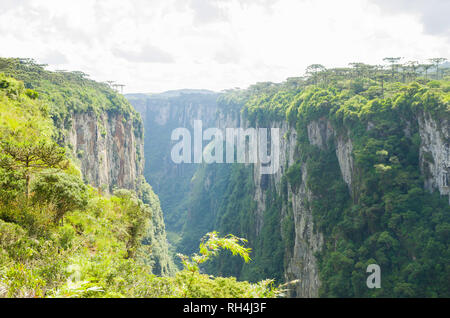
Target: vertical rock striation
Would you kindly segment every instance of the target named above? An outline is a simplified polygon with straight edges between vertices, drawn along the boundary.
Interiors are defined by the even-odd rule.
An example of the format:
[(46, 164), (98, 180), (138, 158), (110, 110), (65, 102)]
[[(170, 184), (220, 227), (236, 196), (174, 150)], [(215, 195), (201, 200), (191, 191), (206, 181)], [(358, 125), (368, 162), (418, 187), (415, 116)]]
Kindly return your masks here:
[[(286, 281), (295, 281), (288, 294), (293, 297), (318, 297), (321, 284), (316, 254), (324, 248), (324, 238), (315, 225), (311, 206), (311, 202), (316, 199), (308, 185), (308, 172), (299, 150), (297, 130), (284, 120), (269, 120), (263, 128), (280, 128), (280, 169), (274, 175), (261, 175), (259, 164), (252, 165), (253, 179), (252, 197), (255, 202), (255, 209), (252, 213), (252, 228), (248, 234), (252, 237), (254, 246), (263, 246), (257, 242), (263, 239), (261, 233), (264, 227), (266, 213), (272, 203), (267, 190), (275, 191), (284, 201), (279, 212), (279, 225), (281, 230), (283, 217), (287, 216), (293, 220), (293, 243), (284, 252), (284, 269), (283, 276)], [(194, 119), (202, 119), (205, 127), (216, 127), (222, 129), (240, 127), (245, 129), (252, 126), (245, 114), (233, 108), (209, 107), (196, 103), (172, 99), (149, 100), (133, 103), (146, 120), (146, 126), (161, 127), (185, 127), (191, 129)], [(425, 188), (430, 191), (437, 190), (442, 195), (450, 195), (450, 141), (448, 120), (437, 120), (426, 114), (417, 118), (421, 140), (420, 157), (422, 172), (425, 178)], [(327, 117), (310, 121), (305, 129), (309, 145), (335, 154), (341, 177), (347, 186), (350, 197), (358, 201), (356, 184), (359, 177), (353, 154), (354, 148), (351, 132), (344, 128), (337, 130)], [(295, 185), (287, 181), (287, 187), (283, 186), (288, 169), (298, 164), (300, 165), (299, 183)], [(207, 189), (217, 180), (207, 173), (201, 181)], [(174, 168), (169, 164), (161, 167), (156, 161), (150, 161), (148, 165), (157, 164), (154, 168), (169, 171)], [(416, 125), (408, 122), (404, 132), (407, 138), (412, 138), (411, 131)], [(367, 132), (374, 128), (374, 123), (368, 122)], [(214, 227), (221, 222), (216, 219), (210, 222)], [(160, 178), (158, 182), (163, 184), (168, 180)], [(167, 145), (171, 136), (165, 136)], [(196, 171), (192, 170), (189, 179)], [(222, 218), (214, 214), (214, 218)], [(258, 122), (253, 127), (258, 128)], [(189, 217), (177, 214), (181, 217)], [(186, 191), (185, 196), (190, 194)]]
[(419, 131), (421, 139), (420, 156), (420, 161), (422, 172), (425, 178), (425, 188), (431, 192), (435, 190), (439, 191), (441, 195), (449, 195), (449, 205), (450, 203), (450, 124), (447, 119), (442, 119), (438, 120), (433, 118), (428, 114), (424, 114), (419, 117)]
[(216, 101), (218, 94), (209, 91), (183, 90), (153, 95), (138, 94), (126, 96), (135, 109), (141, 114), (145, 128), (145, 155), (146, 159), (144, 175), (160, 198), (162, 208), (164, 212), (167, 230), (180, 233), (187, 214), (187, 198), (190, 188), (190, 182), (196, 170), (196, 166), (192, 164), (174, 164), (171, 159), (171, 147), (175, 142), (171, 142), (172, 131), (177, 128), (188, 128), (192, 135), (194, 120), (201, 120), (203, 124), (203, 129), (215, 126), (215, 119), (217, 111), (217, 105)]
[(72, 124), (68, 132), (67, 139), (69, 145), (73, 150), (74, 155), (80, 160), (81, 169), (84, 177), (88, 183), (95, 187), (99, 187), (107, 191), (111, 191), (115, 187), (137, 190), (139, 176), (143, 174), (144, 161), (141, 154), (143, 154), (143, 142), (142, 137), (135, 132), (141, 131), (142, 127), (135, 127), (136, 123), (127, 121), (122, 114), (109, 114), (105, 112), (98, 115), (92, 112), (76, 113), (72, 115)]

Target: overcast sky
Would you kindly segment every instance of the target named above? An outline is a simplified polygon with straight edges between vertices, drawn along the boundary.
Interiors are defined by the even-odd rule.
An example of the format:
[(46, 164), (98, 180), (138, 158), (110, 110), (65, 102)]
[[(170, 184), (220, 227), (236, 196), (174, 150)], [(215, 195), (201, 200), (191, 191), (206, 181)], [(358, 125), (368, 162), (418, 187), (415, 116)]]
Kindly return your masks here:
[(450, 1), (444, 0), (205, 0), (0, 0), (0, 57), (29, 57), (48, 64), (50, 69), (80, 70), (91, 75), (92, 79), (100, 81), (112, 80), (126, 85), (125, 92), (160, 92), (173, 89), (192, 88), (218, 90), (237, 87), (244, 88), (253, 83), (264, 81), (280, 82), (289, 77), (302, 75), (309, 64), (320, 63), (327, 67), (344, 66), (351, 62), (382, 63), (382, 57), (401, 56), (406, 60), (424, 60), (431, 57), (450, 57)]

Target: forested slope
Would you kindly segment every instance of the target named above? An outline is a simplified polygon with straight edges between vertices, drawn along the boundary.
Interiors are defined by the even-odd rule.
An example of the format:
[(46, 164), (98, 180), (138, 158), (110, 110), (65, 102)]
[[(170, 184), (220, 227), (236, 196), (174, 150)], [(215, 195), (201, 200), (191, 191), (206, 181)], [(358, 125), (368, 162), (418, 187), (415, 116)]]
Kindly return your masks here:
[[(184, 163), (177, 165), (173, 164), (171, 157), (171, 148), (174, 143), (170, 141), (172, 131), (177, 128), (182, 127), (193, 129), (193, 119), (202, 120), (205, 127), (214, 126), (217, 109), (217, 101), (218, 94), (204, 90), (180, 90), (157, 94), (136, 94), (126, 95), (126, 97), (137, 111), (141, 114), (146, 133), (145, 138), (145, 155), (146, 159), (144, 172), (145, 176), (160, 199), (169, 239), (174, 246), (180, 239), (186, 217), (188, 203), (190, 195), (191, 180), (197, 168), (196, 165)], [(197, 246), (198, 239), (194, 244)], [(196, 224), (197, 229), (200, 224)]]
[[(198, 266), (213, 256), (219, 248), (228, 249), (248, 260), (248, 250), (243, 247), (243, 241), (233, 236), (222, 238), (213, 233), (202, 241), (202, 246), (208, 246), (208, 253), (201, 249), (199, 255), (191, 257), (183, 256), (184, 269), (176, 272), (168, 252), (163, 216), (158, 198), (139, 173), (144, 158), (138, 155), (142, 144), (143, 131), (139, 116), (122, 97), (105, 85), (88, 80), (80, 73), (50, 72), (30, 60), (0, 59), (0, 76), (0, 297), (272, 297), (278, 294), (269, 281), (253, 284), (238, 282), (233, 278), (214, 277), (200, 273)], [(118, 159), (102, 157), (107, 163), (101, 160), (102, 149), (115, 154)], [(103, 167), (107, 169), (106, 174), (84, 174)], [(110, 170), (123, 171), (122, 175), (109, 174)]]
[[(258, 165), (231, 164), (204, 165), (198, 168), (191, 182), (187, 215), (178, 249), (185, 253), (191, 252), (204, 232), (214, 230), (248, 238), (254, 261), (248, 264), (224, 254), (207, 267), (209, 271), (221, 275), (232, 275), (245, 280), (255, 281), (270, 277), (280, 282), (296, 281), (289, 295), (300, 297), (442, 297), (450, 295), (449, 239), (450, 213), (449, 199), (450, 139), (450, 81), (441, 74), (423, 73), (417, 68), (395, 66), (383, 68), (357, 63), (351, 67), (327, 70), (319, 65), (312, 65), (306, 78), (291, 78), (281, 84), (259, 83), (245, 90), (231, 90), (219, 96), (215, 126), (223, 129), (231, 127), (280, 127), (281, 169), (274, 175), (260, 175)], [(366, 269), (369, 264), (379, 264), (382, 271), (382, 289), (369, 289), (366, 285)]]

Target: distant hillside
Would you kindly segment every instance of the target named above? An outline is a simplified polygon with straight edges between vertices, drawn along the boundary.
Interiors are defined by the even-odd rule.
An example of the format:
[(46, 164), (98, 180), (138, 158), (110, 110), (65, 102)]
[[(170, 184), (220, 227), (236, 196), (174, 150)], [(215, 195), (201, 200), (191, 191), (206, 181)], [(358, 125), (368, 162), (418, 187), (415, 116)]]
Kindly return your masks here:
[(148, 98), (155, 99), (166, 99), (170, 98), (179, 97), (183, 95), (213, 95), (217, 94), (216, 92), (208, 90), (200, 89), (181, 89), (179, 90), (172, 90), (161, 93), (151, 93), (145, 94), (141, 93), (131, 94), (125, 94), (125, 96), (128, 100)]

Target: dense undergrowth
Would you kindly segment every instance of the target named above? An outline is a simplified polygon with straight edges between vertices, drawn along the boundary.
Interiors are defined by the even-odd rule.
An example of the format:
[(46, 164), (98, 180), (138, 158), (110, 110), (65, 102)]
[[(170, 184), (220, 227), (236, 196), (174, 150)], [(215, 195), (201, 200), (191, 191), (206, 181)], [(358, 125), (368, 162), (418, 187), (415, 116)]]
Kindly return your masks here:
[[(255, 192), (252, 167), (231, 166), (227, 173), (217, 174), (212, 167), (201, 168), (193, 187), (192, 214), (188, 220), (186, 247), (201, 235), (190, 225), (200, 219), (212, 229), (234, 233), (248, 238), (254, 262), (246, 264), (240, 260), (220, 256), (208, 269), (214, 273), (225, 273), (253, 281), (272, 276), (282, 283), (294, 247), (295, 227), (293, 223), (291, 196), (287, 193), (288, 186), (295, 195), (303, 182), (313, 196), (305, 201), (305, 207), (313, 213), (314, 231), (324, 234), (324, 244), (317, 256), (321, 286), (319, 295), (325, 297), (448, 297), (450, 276), (449, 251), (450, 209), (447, 196), (440, 196), (439, 192), (431, 193), (424, 188), (424, 178), (429, 176), (419, 160), (421, 141), (418, 121), (430, 118), (442, 132), (449, 129), (450, 115), (450, 80), (437, 75), (432, 79), (416, 73), (396, 73), (366, 65), (360, 65), (355, 68), (324, 70), (303, 78), (292, 78), (280, 84), (259, 83), (246, 90), (232, 90), (218, 98), (221, 112), (234, 116), (243, 115), (252, 126), (267, 127), (272, 123), (286, 121), (296, 130), (298, 138), (294, 165), (285, 170), (280, 193), (272, 182), (265, 186), (266, 210), (258, 215), (252, 198)], [(332, 127), (335, 134), (351, 141), (353, 150), (353, 182), (350, 188), (344, 183), (336, 153), (336, 139), (330, 138), (324, 147), (311, 145), (307, 127), (313, 122), (321, 122)], [(366, 287), (366, 269), (369, 264), (379, 264), (382, 269), (383, 288), (372, 290)], [(196, 195), (195, 186), (203, 184), (206, 179), (209, 184), (228, 184), (217, 193), (211, 188)], [(214, 215), (205, 212), (216, 205), (218, 210)], [(307, 180), (302, 180), (303, 168), (306, 172)], [(424, 154), (425, 160), (431, 161), (430, 154)]]
[(155, 265), (151, 256), (158, 247), (158, 242), (152, 241), (151, 216), (159, 207), (159, 201), (148, 184), (143, 185), (137, 194), (128, 190), (116, 189), (112, 195), (102, 195), (100, 191), (84, 184), (79, 170), (64, 149), (55, 142), (59, 133), (54, 111), (46, 98), (39, 98), (40, 94), (13, 78), (0, 74), (0, 293), (0, 297), (273, 297), (279, 294), (270, 281), (252, 284), (231, 278), (214, 277), (201, 273), (197, 264), (204, 262), (214, 255), (219, 248), (227, 249), (240, 255), (248, 261), (248, 250), (242, 246), (242, 241), (232, 236), (221, 238), (214, 232), (202, 241), (199, 254), (190, 258), (183, 256), (184, 269), (163, 277), (152, 274)]

